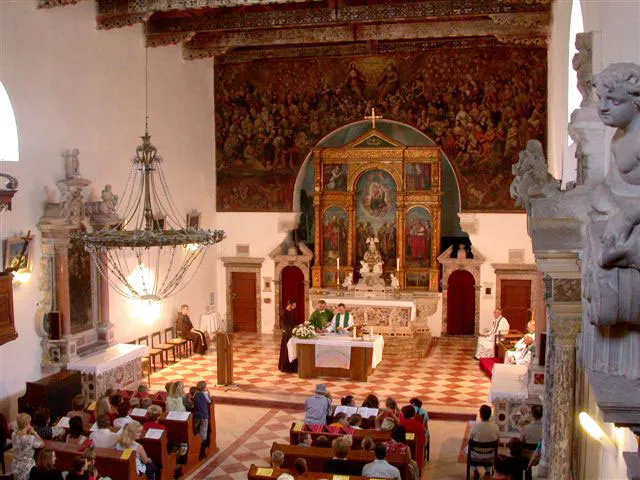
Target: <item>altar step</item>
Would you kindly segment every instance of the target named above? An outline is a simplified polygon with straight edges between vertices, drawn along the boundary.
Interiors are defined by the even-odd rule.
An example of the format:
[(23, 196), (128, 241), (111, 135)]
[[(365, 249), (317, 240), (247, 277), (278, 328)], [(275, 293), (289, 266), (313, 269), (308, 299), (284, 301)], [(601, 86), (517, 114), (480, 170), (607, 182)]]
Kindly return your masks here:
[(420, 332), (416, 331), (411, 335), (392, 335), (386, 334), (384, 337), (385, 343), (383, 355), (388, 356), (399, 356), (411, 358), (422, 358), (427, 356), (432, 342), (432, 338), (429, 331)]

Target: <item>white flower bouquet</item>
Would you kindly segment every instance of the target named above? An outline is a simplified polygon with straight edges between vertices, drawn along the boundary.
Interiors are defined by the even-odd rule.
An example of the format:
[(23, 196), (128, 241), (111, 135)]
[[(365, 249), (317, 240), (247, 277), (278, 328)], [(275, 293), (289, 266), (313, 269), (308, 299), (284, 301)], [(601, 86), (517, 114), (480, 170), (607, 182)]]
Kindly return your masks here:
[(298, 338), (304, 339), (308, 339), (316, 337), (315, 327), (308, 321), (293, 328), (292, 335)]

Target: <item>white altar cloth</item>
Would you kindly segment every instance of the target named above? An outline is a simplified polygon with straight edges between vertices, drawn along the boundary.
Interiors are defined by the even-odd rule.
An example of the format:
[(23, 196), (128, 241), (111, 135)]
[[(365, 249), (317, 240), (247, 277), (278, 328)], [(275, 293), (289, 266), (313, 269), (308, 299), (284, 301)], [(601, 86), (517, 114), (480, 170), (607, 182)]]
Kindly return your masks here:
[(528, 396), (528, 367), (524, 365), (517, 365), (496, 363), (493, 368), (491, 386), (489, 396), (489, 401), (494, 402), (498, 399), (502, 400), (517, 401), (527, 400)]
[(70, 370), (76, 370), (85, 373), (100, 375), (107, 371), (127, 363), (144, 355), (147, 349), (144, 345), (116, 344), (99, 353), (78, 360), (68, 364), (67, 368)]
[[(375, 335), (373, 341), (367, 341), (360, 339), (355, 339), (351, 336), (338, 334), (326, 334), (310, 339), (301, 339), (293, 337), (289, 340), (287, 345), (289, 361), (294, 361), (297, 357), (297, 344), (316, 344), (316, 360), (318, 360), (318, 350), (323, 350), (322, 347), (336, 347), (341, 350), (349, 350), (349, 361), (350, 355), (351, 347), (357, 347), (372, 348), (372, 368), (376, 368), (382, 359), (384, 344), (384, 338), (380, 335)], [(344, 358), (337, 364), (320, 365), (316, 364), (317, 367), (341, 368), (349, 368), (348, 364), (344, 367)], [(330, 356), (320, 355), (324, 357), (322, 361)]]

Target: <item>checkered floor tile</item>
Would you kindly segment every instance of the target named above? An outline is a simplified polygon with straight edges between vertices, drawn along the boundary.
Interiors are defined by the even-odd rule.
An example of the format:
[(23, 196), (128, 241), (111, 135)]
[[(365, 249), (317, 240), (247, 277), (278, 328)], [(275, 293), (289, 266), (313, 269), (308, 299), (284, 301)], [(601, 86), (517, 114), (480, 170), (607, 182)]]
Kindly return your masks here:
[[(382, 399), (392, 395), (402, 406), (413, 396), (420, 397), (427, 406), (477, 407), (487, 401), (490, 381), (480, 370), (477, 361), (473, 359), (475, 340), (471, 338), (436, 338), (430, 353), (426, 358), (416, 360), (386, 356), (367, 382), (355, 382), (349, 379), (301, 379), (295, 374), (288, 374), (278, 371), (279, 339), (273, 335), (235, 334), (234, 339), (234, 382), (239, 385), (241, 391), (249, 396), (253, 393), (276, 392), (282, 394), (305, 394), (312, 391), (318, 381), (325, 382), (335, 399), (348, 394), (356, 395), (356, 401), (360, 401), (368, 394), (373, 392)], [(152, 390), (163, 390), (166, 382), (181, 380), (187, 385), (192, 385), (204, 378), (211, 386), (216, 384), (216, 355), (214, 350), (203, 356), (196, 355), (172, 365), (152, 375)]]

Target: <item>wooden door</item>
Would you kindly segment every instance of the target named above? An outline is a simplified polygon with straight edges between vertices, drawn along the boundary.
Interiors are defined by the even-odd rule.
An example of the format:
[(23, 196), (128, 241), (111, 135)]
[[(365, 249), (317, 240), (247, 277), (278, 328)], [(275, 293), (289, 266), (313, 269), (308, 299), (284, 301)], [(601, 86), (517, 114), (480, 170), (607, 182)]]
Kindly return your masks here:
[(233, 332), (257, 332), (256, 301), (256, 273), (232, 272), (231, 285), (232, 308), (233, 314)]
[(304, 274), (300, 268), (293, 266), (287, 266), (282, 270), (281, 277), (281, 305), (284, 309), (291, 298), (296, 302), (296, 308), (295, 312), (297, 323), (303, 323), (305, 319), (305, 307)]
[(523, 333), (526, 332), (526, 326), (528, 319), (528, 312), (531, 306), (531, 280), (501, 280), (501, 286), (500, 305), (502, 309), (502, 315), (508, 320), (511, 330), (518, 330)]
[(459, 270), (452, 273), (448, 279), (447, 290), (447, 335), (473, 335), (475, 332), (475, 280), (473, 276), (470, 272), (463, 270)]

